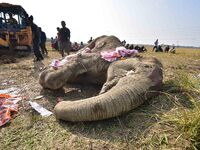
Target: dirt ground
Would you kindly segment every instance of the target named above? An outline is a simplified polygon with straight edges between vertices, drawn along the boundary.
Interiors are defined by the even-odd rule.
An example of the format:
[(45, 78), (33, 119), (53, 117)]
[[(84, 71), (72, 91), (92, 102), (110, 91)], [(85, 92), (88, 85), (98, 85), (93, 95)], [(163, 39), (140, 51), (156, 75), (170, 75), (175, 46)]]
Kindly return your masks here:
[[(69, 85), (66, 87), (64, 87), (64, 90), (54, 92), (46, 90), (44, 91), (40, 85), (39, 86), (38, 79), (39, 74), (43, 69), (44, 67), (50, 65), (51, 61), (54, 59), (59, 59), (61, 58), (60, 54), (56, 51), (51, 51), (50, 53), (49, 51), (49, 56), (45, 56), (45, 57), (44, 61), (34, 61), (34, 55), (32, 54), (26, 57), (18, 57), (18, 55), (14, 56), (4, 55), (0, 56), (1, 60), (0, 63), (1, 67), (0, 72), (0, 77), (1, 85), (0, 89), (4, 89), (14, 87), (19, 89), (21, 95), (28, 101), (28, 100), (32, 100), (38, 96), (42, 95), (44, 97), (37, 101), (40, 103), (50, 110), (53, 110), (53, 108), (58, 99), (60, 100), (65, 99), (76, 99), (92, 96), (98, 92), (99, 88), (100, 87), (93, 86)], [(53, 96), (54, 100), (52, 102), (52, 98)], [(26, 103), (26, 101), (23, 102)]]
[[(146, 144), (149, 138), (158, 131), (150, 129), (155, 127), (158, 120), (157, 115), (169, 111), (174, 107), (171, 101), (169, 101), (169, 97), (161, 95), (145, 103), (145, 104), (129, 113), (117, 118), (89, 123), (74, 123), (58, 121), (56, 120), (54, 115), (46, 118), (42, 117), (31, 108), (28, 101), (34, 101), (40, 104), (47, 109), (53, 112), (53, 109), (56, 103), (61, 100), (77, 100), (97, 95), (101, 87), (90, 85), (67, 85), (61, 90), (56, 91), (44, 90), (42, 88), (38, 82), (38, 76), (43, 67), (47, 66), (51, 63), (52, 59), (61, 58), (60, 54), (56, 51), (49, 51), (49, 56), (45, 58), (43, 62), (35, 62), (33, 54), (26, 57), (14, 58), (14, 61), (9, 62), (4, 62), (2, 58), (6, 57), (1, 55), (0, 68), (0, 89), (5, 89), (14, 87), (19, 89), (19, 93), (23, 98), (23, 100), (19, 102), (19, 112), (9, 124), (0, 129), (0, 149), (135, 149), (142, 148), (146, 149), (150, 148)], [(173, 78), (176, 71), (179, 70), (183, 70), (198, 76), (200, 70), (199, 66), (200, 62), (200, 52), (189, 54), (186, 49), (185, 51), (179, 50), (176, 55), (161, 53), (156, 54), (151, 51), (140, 55), (151, 57), (157, 57), (163, 63), (164, 81), (164, 88), (165, 92), (171, 90), (173, 86), (168, 82)], [(182, 96), (184, 98), (181, 93), (174, 93), (181, 103)], [(175, 143), (176, 147), (181, 147), (185, 140)], [(39, 99), (34, 99), (38, 96), (43, 96)], [(184, 100), (183, 105), (188, 104)]]

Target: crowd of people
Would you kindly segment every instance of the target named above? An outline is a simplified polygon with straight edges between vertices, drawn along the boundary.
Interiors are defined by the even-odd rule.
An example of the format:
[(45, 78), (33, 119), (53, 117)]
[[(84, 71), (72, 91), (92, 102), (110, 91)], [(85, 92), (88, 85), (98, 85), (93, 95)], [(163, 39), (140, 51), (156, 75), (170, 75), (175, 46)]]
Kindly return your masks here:
[[(71, 43), (70, 40), (71, 34), (70, 30), (66, 27), (66, 25), (65, 21), (61, 21), (61, 27), (57, 27), (56, 30), (57, 30), (57, 34), (56, 38), (51, 37), (51, 43), (52, 49), (58, 50), (63, 58), (65, 57), (65, 52), (68, 56), (70, 53), (70, 51), (77, 51), (84, 47), (86, 45), (82, 42), (78, 43), (78, 42)], [(32, 15), (26, 18), (29, 18), (25, 22), (31, 26), (32, 34), (32, 46), (34, 54), (35, 54), (36, 60), (37, 61), (43, 60), (45, 55), (46, 55), (47, 57), (48, 53), (46, 46), (46, 42), (47, 38), (45, 33), (42, 29), (42, 28), (37, 26), (34, 22), (34, 19)], [(159, 43), (158, 39), (156, 39), (156, 41), (154, 43), (153, 52), (166, 52), (175, 53), (176, 51), (174, 44), (171, 48), (169, 45), (167, 45), (163, 48)], [(138, 52), (145, 52), (148, 50), (143, 46), (142, 46), (126, 43), (126, 41), (124, 39), (122, 42), (122, 45), (127, 49), (133, 50), (132, 49), (138, 50)], [(11, 24), (16, 24), (17, 21), (13, 18), (12, 14), (9, 14), (9, 17), (8, 22)], [(89, 43), (93, 41), (93, 37), (90, 37), (89, 41), (86, 43)]]
[(127, 42), (124, 40), (121, 42), (122, 44), (126, 49), (130, 49), (130, 50), (134, 49), (138, 51), (139, 53), (143, 52), (147, 52), (147, 49), (142, 45), (143, 46), (135, 45), (134, 47), (134, 44), (125, 43)]
[(164, 52), (168, 53), (169, 52), (175, 54), (176, 52), (176, 50), (175, 45), (172, 45), (171, 47), (168, 45), (167, 44), (164, 48), (160, 45), (159, 44), (158, 39), (154, 42), (154, 46), (152, 51), (155, 52)]
[[(157, 38), (156, 41), (154, 43), (153, 50), (151, 51), (156, 52), (164, 52), (169, 53), (167, 52), (172, 53), (174, 53), (175, 55), (176, 51), (175, 45), (170, 46), (168, 45), (159, 45), (159, 42)], [(147, 52), (147, 50), (142, 44), (141, 46), (137, 45), (134, 46), (134, 44), (130, 44), (125, 41), (127, 40), (123, 40), (122, 42), (121, 40), (122, 45), (127, 49), (133, 50), (132, 49), (138, 50), (138, 52)]]
[[(82, 42), (78, 43), (79, 42), (72, 42), (74, 43), (70, 42), (69, 43), (69, 51), (77, 51), (84, 47), (86, 45)], [(55, 38), (51, 37), (51, 44), (52, 50), (55, 50), (60, 51), (59, 46), (59, 41), (57, 35)]]
[[(59, 27), (57, 27), (57, 35), (55, 39), (51, 38), (51, 45), (53, 49), (58, 50), (63, 58), (65, 57), (65, 53), (67, 53), (67, 55), (69, 55), (71, 50), (77, 51), (78, 50), (84, 46), (83, 42), (82, 42), (79, 44), (76, 42), (72, 44), (70, 41), (70, 31), (66, 26), (66, 25), (65, 21), (61, 21), (61, 28)], [(32, 47), (34, 54), (36, 58), (35, 61), (38, 61), (43, 60), (45, 55), (46, 55), (47, 57), (48, 53), (46, 46), (46, 42), (47, 38), (45, 33), (46, 32), (42, 31), (42, 28), (37, 26), (34, 22), (33, 20), (34, 20), (33, 16), (29, 16), (31, 17), (28, 17), (28, 23), (30, 24), (32, 32)]]
[[(61, 27), (57, 27), (57, 35), (55, 39), (52, 36), (51, 41), (52, 50), (53, 49), (58, 50), (62, 57), (63, 58), (65, 57), (65, 53), (68, 55), (70, 55), (70, 51), (77, 51), (84, 47), (86, 45), (82, 42), (78, 43), (78, 42), (71, 43), (70, 40), (71, 34), (70, 30), (66, 27), (66, 25), (65, 21), (61, 21)], [(44, 55), (48, 55), (48, 52), (45, 45), (46, 45), (46, 35), (44, 31), (42, 31), (42, 28), (37, 26), (33, 21), (33, 16), (30, 16), (29, 19), (29, 24), (31, 25), (32, 33), (33, 39), (32, 37), (33, 43), (33, 51), (36, 57), (36, 61), (39, 61), (44, 59)], [(172, 48), (168, 45), (163, 49), (161, 45), (159, 45), (158, 38), (154, 43), (153, 51), (156, 52), (168, 52), (175, 53), (176, 51), (175, 46), (172, 46)], [(126, 43), (125, 39), (124, 41), (123, 39), (122, 44), (126, 49), (134, 50), (132, 49), (138, 50), (138, 52), (146, 52), (147, 50), (142, 44), (142, 46), (131, 44)], [(89, 43), (93, 41), (93, 39), (91, 36), (89, 40), (87, 43)]]
[[(27, 22), (30, 26), (32, 31), (32, 48), (36, 59), (35, 60), (35, 61), (39, 61), (43, 60), (45, 55), (48, 56), (48, 52), (46, 46), (46, 42), (47, 38), (45, 33), (42, 29), (42, 28), (35, 24), (33, 16), (29, 16)], [(55, 39), (51, 38), (52, 47), (57, 50), (59, 50), (60, 53), (62, 57), (65, 57), (65, 53), (67, 53), (68, 56), (70, 53), (71, 48), (70, 37), (70, 31), (66, 26), (66, 25), (65, 21), (61, 21), (61, 28), (57, 27), (57, 38)], [(79, 46), (76, 42), (74, 45), (74, 50), (77, 50), (79, 47), (83, 45), (83, 43)]]
[[(55, 38), (51, 37), (51, 44), (52, 50), (57, 50), (61, 52), (62, 50), (60, 48), (60, 29), (61, 28), (57, 27), (57, 36)], [(73, 44), (70, 40), (70, 38), (68, 42), (68, 47), (67, 47), (69, 52), (72, 51), (77, 51), (83, 48), (83, 46), (84, 48), (86, 44), (85, 44), (81, 41), (80, 43), (76, 42), (73, 42)], [(89, 40), (87, 43), (89, 43), (93, 41), (93, 39), (91, 36)]]

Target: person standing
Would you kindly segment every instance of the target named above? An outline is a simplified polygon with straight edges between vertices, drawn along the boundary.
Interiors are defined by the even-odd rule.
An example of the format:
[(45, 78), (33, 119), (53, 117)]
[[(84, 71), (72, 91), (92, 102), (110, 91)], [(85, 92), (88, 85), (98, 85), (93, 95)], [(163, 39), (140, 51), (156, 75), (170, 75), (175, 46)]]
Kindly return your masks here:
[(172, 49), (169, 50), (170, 53), (174, 53), (175, 55), (176, 51), (174, 43), (172, 46)]
[(41, 37), (40, 32), (38, 26), (33, 22), (33, 18), (32, 14), (29, 18), (29, 23), (31, 27), (32, 33), (32, 37), (33, 51), (36, 57), (36, 61), (39, 61), (44, 59), (41, 53), (39, 48), (40, 40), (40, 35)]
[(80, 49), (82, 49), (84, 46), (83, 42), (81, 41), (79, 48)]
[(41, 27), (39, 27), (40, 35), (41, 33), (40, 38), (40, 47), (43, 55), (47, 54), (46, 55), (47, 57), (48, 53), (46, 47), (46, 35), (44, 31), (42, 31)]
[(61, 27), (59, 31), (60, 45), (60, 51), (63, 58), (64, 56), (65, 50), (69, 56), (70, 52), (69, 54), (70, 48), (70, 31), (66, 26), (66, 25), (65, 21), (61, 21), (62, 29)]
[(158, 47), (158, 39), (154, 42), (154, 46), (152, 51), (157, 51)]
[(56, 43), (59, 51), (60, 51), (60, 37), (59, 32), (60, 28), (59, 27), (55, 28), (57, 29), (57, 39)]
[(124, 46), (126, 45), (126, 41), (124, 39), (122, 42), (123, 47)]
[(154, 43), (155, 46), (158, 47), (158, 38)]
[(88, 44), (92, 42), (93, 40), (93, 38), (91, 36), (90, 39), (88, 42)]

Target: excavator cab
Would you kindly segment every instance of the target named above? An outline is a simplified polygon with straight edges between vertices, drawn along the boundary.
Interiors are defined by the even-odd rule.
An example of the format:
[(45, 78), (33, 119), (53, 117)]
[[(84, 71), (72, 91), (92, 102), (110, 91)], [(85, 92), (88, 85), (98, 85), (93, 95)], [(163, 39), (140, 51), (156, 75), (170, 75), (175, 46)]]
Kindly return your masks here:
[(7, 48), (12, 51), (14, 50), (25, 49), (29, 51), (31, 50), (32, 44), (32, 33), (31, 28), (28, 21), (28, 15), (24, 9), (19, 5), (14, 5), (6, 3), (0, 3), (0, 48)]

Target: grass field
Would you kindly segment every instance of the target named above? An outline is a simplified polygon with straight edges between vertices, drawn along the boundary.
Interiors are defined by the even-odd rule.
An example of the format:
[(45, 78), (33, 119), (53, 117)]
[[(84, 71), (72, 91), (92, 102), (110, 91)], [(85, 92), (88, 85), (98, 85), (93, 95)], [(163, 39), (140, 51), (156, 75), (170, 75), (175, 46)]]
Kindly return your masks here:
[[(44, 60), (44, 64), (33, 62), (33, 55), (26, 58), (18, 58), (17, 63), (11, 64), (0, 64), (0, 89), (12, 87), (16, 87), (21, 90), (21, 94), (24, 98), (20, 103), (20, 108), (19, 112), (13, 120), (7, 125), (0, 128), (0, 150), (10, 150), (14, 149), (21, 150), (48, 150), (52, 149), (58, 150), (62, 149), (71, 150), (133, 150), (143, 149), (145, 150), (166, 149), (174, 150), (191, 149), (200, 149), (200, 58), (200, 49), (177, 48), (176, 54), (164, 53), (156, 53), (152, 52), (150, 46), (147, 53), (141, 53), (142, 56), (158, 58), (163, 63), (164, 82), (163, 89), (158, 97), (152, 99), (136, 109), (122, 116), (116, 118), (100, 121), (83, 123), (83, 122), (78, 123), (64, 122), (56, 120), (54, 115), (47, 117), (42, 117), (32, 110), (28, 104), (28, 100), (32, 100), (39, 95), (43, 95), (44, 97), (35, 101), (52, 111), (58, 99), (68, 100), (73, 99), (79, 99), (93, 96), (98, 93), (99, 87), (70, 86), (63, 92), (44, 91), (38, 83), (38, 74), (40, 66), (49, 64), (53, 58), (58, 58), (61, 56), (55, 51), (49, 50), (49, 57)], [(7, 85), (1, 84), (7, 82)]]

